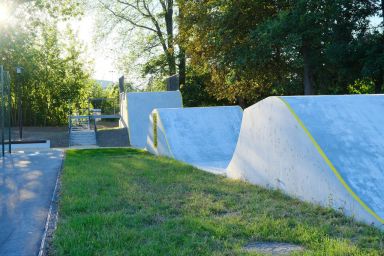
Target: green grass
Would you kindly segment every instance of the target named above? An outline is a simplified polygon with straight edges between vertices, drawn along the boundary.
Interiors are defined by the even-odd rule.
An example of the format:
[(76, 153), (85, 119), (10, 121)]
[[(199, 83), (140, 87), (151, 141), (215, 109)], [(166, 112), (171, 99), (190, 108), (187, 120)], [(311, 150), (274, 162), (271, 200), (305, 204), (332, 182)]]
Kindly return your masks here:
[(53, 255), (257, 255), (246, 252), (242, 249), (248, 242), (265, 241), (291, 242), (306, 247), (305, 255), (384, 255), (383, 242), (384, 233), (372, 227), (356, 222), (332, 210), (318, 207), (289, 197), (277, 191), (271, 191), (256, 186), (207, 173), (171, 159), (155, 157), (147, 153), (131, 149), (104, 149), (100, 150), (67, 151), (62, 178), (62, 185), (59, 206), (59, 221), (53, 242)]

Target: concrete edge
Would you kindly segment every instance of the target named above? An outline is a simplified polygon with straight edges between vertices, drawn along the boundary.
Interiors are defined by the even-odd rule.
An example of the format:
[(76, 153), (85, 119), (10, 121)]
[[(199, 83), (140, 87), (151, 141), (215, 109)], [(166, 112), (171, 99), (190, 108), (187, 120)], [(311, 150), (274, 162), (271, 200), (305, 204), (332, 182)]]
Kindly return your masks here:
[(62, 158), (60, 166), (58, 172), (54, 189), (51, 199), (50, 206), (47, 217), (43, 235), (42, 237), (39, 251), (38, 256), (42, 256), (47, 255), (47, 235), (49, 230), (53, 225), (53, 231), (56, 230), (58, 218), (58, 208), (57, 210), (58, 204), (57, 200), (58, 196), (58, 191), (60, 180), (61, 175), (64, 165), (65, 155), (65, 151), (62, 151)]

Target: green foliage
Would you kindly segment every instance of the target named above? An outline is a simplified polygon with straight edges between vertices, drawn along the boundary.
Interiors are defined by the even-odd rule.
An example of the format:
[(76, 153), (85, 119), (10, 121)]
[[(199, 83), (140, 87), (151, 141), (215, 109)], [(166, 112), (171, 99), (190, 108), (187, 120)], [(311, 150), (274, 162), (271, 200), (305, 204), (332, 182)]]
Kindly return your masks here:
[(177, 73), (177, 63), (178, 48), (175, 42), (175, 34), (177, 30), (174, 23), (174, 19), (176, 14), (176, 5), (174, 0), (142, 0), (138, 1), (134, 0), (118, 1), (101, 0), (95, 1), (94, 6), (101, 11), (100, 21), (103, 25), (99, 34), (103, 37), (110, 35), (112, 31), (115, 31), (124, 46), (122, 49), (114, 49), (119, 51), (120, 58), (120, 62), (132, 64), (123, 66), (122, 67), (127, 74), (140, 73), (150, 81), (147, 90), (152, 91), (162, 90), (161, 80), (162, 80)]
[(218, 100), (226, 100), (232, 102), (243, 102), (248, 105), (269, 95), (285, 95), (309, 93), (348, 93), (348, 84), (353, 84), (357, 79), (370, 78), (375, 82), (376, 90), (383, 84), (384, 57), (384, 37), (383, 30), (370, 27), (369, 20), (374, 15), (381, 15), (377, 0), (321, 0), (274, 1), (258, 0), (229, 0), (191, 1), (179, 0), (178, 3), (184, 15), (180, 21), (180, 42), (186, 52), (190, 67), (200, 70), (209, 77), (205, 83), (206, 91)]
[(144, 65), (142, 69), (143, 76), (150, 75), (157, 77), (163, 77), (167, 76), (168, 72), (168, 69), (166, 57), (164, 54), (160, 54), (159, 56), (156, 56), (147, 61)]
[(382, 255), (383, 232), (370, 226), (358, 223), (336, 211), (312, 205), (289, 197), (278, 192), (201, 171), (191, 166), (166, 158), (156, 157), (145, 152), (131, 149), (105, 149), (101, 150), (87, 150), (67, 151), (61, 181), (61, 190), (59, 206), (60, 216), (58, 226), (53, 239), (52, 255), (217, 255), (252, 255), (241, 249), (250, 242), (263, 241), (292, 242), (303, 246), (307, 250), (299, 255)]
[[(184, 1), (180, 1), (180, 8), (184, 9), (185, 18), (180, 29), (180, 34), (181, 40), (186, 50), (187, 55), (190, 59), (190, 64), (195, 68), (203, 70), (205, 73), (210, 75), (209, 85), (206, 87), (208, 92), (218, 100), (227, 100), (234, 103), (241, 98), (249, 101), (265, 97), (269, 93), (274, 83), (268, 79), (267, 67), (262, 65), (255, 65), (250, 61), (253, 56), (256, 45), (252, 41), (252, 32), (258, 25), (276, 12), (271, 3), (267, 3), (264, 1), (208, 1), (204, 2)], [(279, 73), (280, 67), (274, 68), (270, 65), (269, 73), (273, 72), (274, 77), (279, 77), (272, 69)], [(257, 14), (254, 10), (258, 10)]]
[(90, 103), (91, 103), (90, 107), (94, 109), (100, 109), (102, 114), (110, 115), (111, 114), (116, 114), (119, 110), (119, 89), (118, 84), (112, 84), (107, 87), (108, 88), (103, 89), (101, 85), (99, 83), (95, 82), (94, 82), (90, 96)]
[(207, 86), (210, 82), (209, 74), (201, 74), (197, 71), (191, 67), (187, 69), (186, 79), (186, 83), (180, 89), (182, 95), (183, 101), (184, 106), (189, 107), (210, 106), (223, 105), (227, 105), (230, 103), (224, 100), (220, 101), (216, 100), (214, 97), (209, 94), (207, 90)]
[(348, 85), (347, 89), (349, 94), (370, 94), (375, 92), (375, 84), (372, 80), (366, 79), (358, 79), (352, 84)]
[(144, 89), (147, 91), (153, 91), (151, 92), (160, 91), (164, 91), (166, 90), (166, 86), (165, 79), (162, 77), (152, 77), (148, 83), (147, 87)]
[[(62, 125), (67, 123), (67, 116), (71, 110), (87, 107), (87, 102), (93, 82), (90, 78), (90, 72), (87, 61), (82, 58), (84, 50), (73, 31), (69, 27), (64, 31), (59, 31), (57, 25), (59, 20), (68, 18), (72, 15), (77, 15), (73, 2), (66, 0), (62, 2), (38, 1), (32, 1), (14, 6), (18, 15), (14, 17), (18, 24), (12, 23), (0, 28), (0, 33), (5, 34), (0, 39), (0, 60), (11, 73), (12, 79), (13, 117), (14, 124), (17, 120), (17, 105), (18, 89), (16, 85), (17, 80), (21, 86), (23, 106), (23, 119), (25, 125), (43, 126), (48, 125)], [(18, 66), (23, 67), (23, 73), (17, 77), (14, 69)]]
[(165, 80), (168, 75), (169, 68), (167, 63), (167, 59), (165, 55), (164, 54), (160, 54), (160, 55), (150, 58), (143, 66), (142, 71), (142, 76), (145, 77), (150, 77), (150, 78), (147, 85), (145, 89), (147, 91), (165, 91), (166, 89), (166, 85)]

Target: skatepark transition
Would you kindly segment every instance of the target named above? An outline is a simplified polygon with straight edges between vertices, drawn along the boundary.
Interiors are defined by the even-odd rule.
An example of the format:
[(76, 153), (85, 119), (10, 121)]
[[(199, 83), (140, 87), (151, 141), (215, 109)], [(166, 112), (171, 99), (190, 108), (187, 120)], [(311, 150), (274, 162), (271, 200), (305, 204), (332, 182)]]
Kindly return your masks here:
[(336, 209), (342, 209), (344, 213), (366, 223), (373, 223), (382, 228), (384, 223), (384, 95), (351, 95), (349, 96), (313, 96), (291, 97), (270, 97), (244, 110), (243, 119), (239, 138), (233, 158), (228, 167), (228, 176), (233, 178), (242, 179), (262, 186), (281, 190), (300, 199)]
[(242, 115), (242, 109), (238, 106), (225, 106), (223, 107), (211, 107), (155, 109), (149, 117), (150, 121), (148, 131), (147, 144), (146, 149), (153, 154), (167, 156), (194, 165), (201, 169), (216, 173), (225, 174), (227, 166), (232, 157), (237, 141), (240, 130)]
[(123, 116), (128, 125), (131, 144), (136, 147), (145, 148), (154, 154), (171, 157), (217, 174), (225, 174), (231, 178), (240, 179), (269, 188), (277, 189), (302, 200), (343, 211), (346, 215), (351, 216), (358, 220), (384, 228), (384, 102), (384, 95), (308, 96), (270, 97), (257, 103), (243, 111), (238, 106), (216, 107), (183, 108), (180, 91), (155, 93), (128, 93), (124, 99), (126, 112)]
[(167, 92), (138, 92), (122, 93), (120, 96), (120, 110), (123, 122), (127, 125), (128, 129), (130, 144), (135, 147), (140, 148), (144, 148), (146, 144), (147, 132), (149, 121), (149, 116), (153, 109), (158, 108), (175, 108), (182, 107), (182, 99), (180, 91), (169, 91)]

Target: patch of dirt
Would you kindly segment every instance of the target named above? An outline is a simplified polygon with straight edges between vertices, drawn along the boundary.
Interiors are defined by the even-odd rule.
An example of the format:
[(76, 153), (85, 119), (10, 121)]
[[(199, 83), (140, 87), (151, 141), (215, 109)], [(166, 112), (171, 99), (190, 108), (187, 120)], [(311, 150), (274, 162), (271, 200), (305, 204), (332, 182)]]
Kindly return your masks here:
[(227, 218), (236, 217), (241, 215), (241, 212), (239, 211), (235, 211), (237, 212), (223, 212), (219, 214), (217, 214), (217, 217), (223, 218)]
[(288, 243), (270, 242), (254, 242), (247, 244), (244, 248), (244, 250), (248, 252), (253, 252), (270, 255), (289, 255), (294, 252), (298, 252), (306, 250), (304, 248), (304, 247), (297, 245)]

